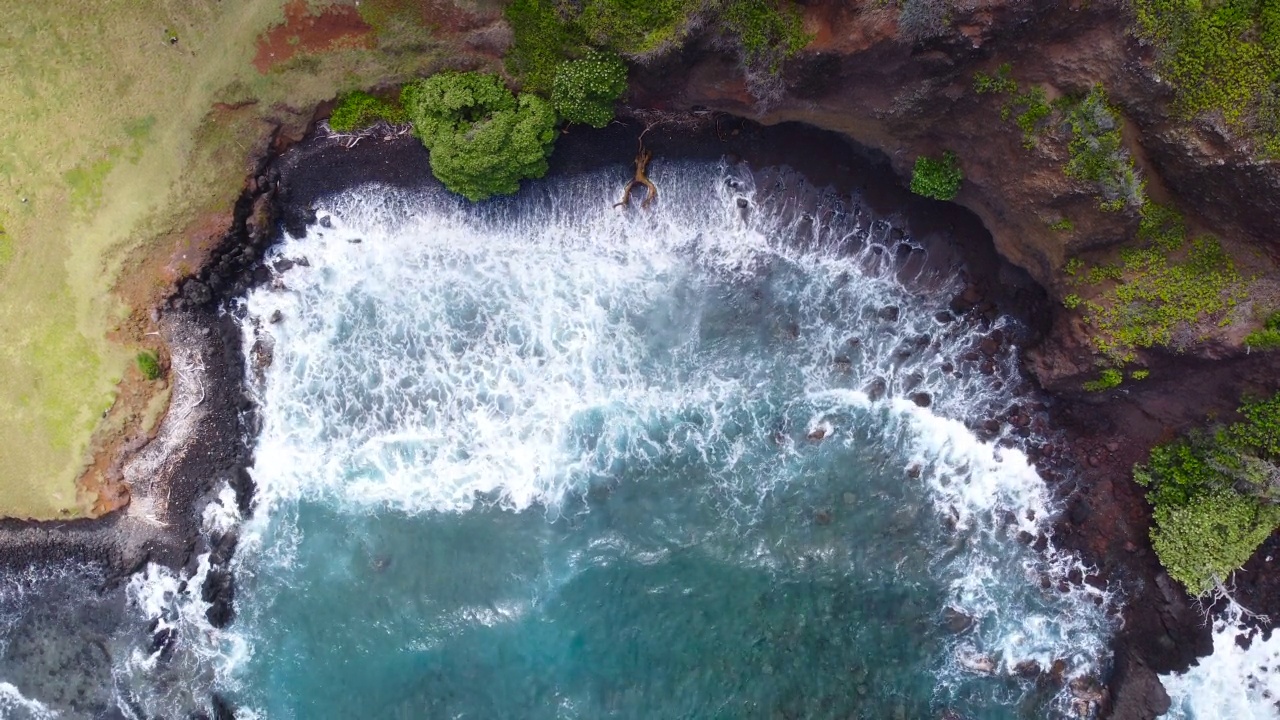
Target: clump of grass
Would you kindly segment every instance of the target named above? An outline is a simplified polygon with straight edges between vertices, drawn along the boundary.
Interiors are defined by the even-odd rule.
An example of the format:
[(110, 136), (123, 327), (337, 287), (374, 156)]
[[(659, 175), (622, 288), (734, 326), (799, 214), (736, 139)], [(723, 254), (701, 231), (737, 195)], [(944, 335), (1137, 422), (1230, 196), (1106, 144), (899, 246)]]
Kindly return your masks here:
[[(1051, 229), (1059, 232), (1068, 233), (1074, 231), (1074, 223), (1068, 218), (1064, 217), (1048, 225)], [(1071, 275), (1075, 273), (1067, 273)]]
[(1141, 207), (1145, 199), (1143, 186), (1132, 160), (1123, 146), (1119, 113), (1110, 105), (1104, 88), (1100, 84), (1094, 86), (1086, 97), (1066, 104), (1065, 120), (1072, 134), (1068, 144), (1069, 159), (1063, 170), (1068, 177), (1093, 184), (1098, 190), (1101, 200), (1100, 207), (1105, 211), (1118, 211), (1128, 207)]
[(1137, 381), (1145, 380), (1149, 377), (1150, 371), (1146, 369), (1140, 369), (1130, 372), (1130, 379)]
[(159, 379), (163, 373), (157, 354), (151, 351), (139, 351), (135, 358), (136, 365), (144, 378), (149, 381), (153, 381)]
[(1066, 275), (1075, 277), (1082, 268), (1084, 264), (1083, 261), (1076, 257), (1072, 257), (1065, 264), (1063, 270)]
[(1081, 296), (1075, 293), (1067, 294), (1063, 299), (1063, 304), (1067, 309), (1072, 310), (1080, 306), (1083, 302)]
[(1273, 0), (1221, 0), (1217, 2), (1186, 2), (1182, 0), (1133, 0), (1139, 36), (1160, 48), (1162, 73), (1177, 89), (1177, 107), (1185, 117), (1192, 117), (1204, 113), (1218, 113), (1237, 131), (1256, 140), (1264, 155), (1280, 158), (1280, 61), (1280, 4)]
[(1011, 78), (1012, 66), (1007, 62), (998, 67), (995, 73), (991, 75), (979, 71), (975, 73), (974, 80), (975, 91), (981, 94), (1010, 94), (1018, 92), (1018, 83)]
[(910, 188), (912, 192), (930, 198), (947, 201), (954, 199), (963, 180), (963, 174), (958, 164), (958, 158), (952, 151), (945, 151), (940, 158), (925, 156), (918, 157), (915, 164)]
[(355, 91), (342, 96), (332, 112), (328, 122), (331, 129), (337, 132), (351, 132), (369, 127), (380, 121), (385, 121), (393, 126), (408, 123), (407, 113), (398, 101), (385, 100), (362, 91)]
[(1102, 370), (1097, 379), (1083, 383), (1083, 389), (1089, 392), (1102, 392), (1119, 386), (1123, 381), (1123, 374), (1119, 369), (1110, 368)]
[(1280, 311), (1275, 311), (1265, 320), (1263, 329), (1255, 331), (1246, 336), (1244, 342), (1248, 347), (1263, 350), (1271, 350), (1280, 348)]

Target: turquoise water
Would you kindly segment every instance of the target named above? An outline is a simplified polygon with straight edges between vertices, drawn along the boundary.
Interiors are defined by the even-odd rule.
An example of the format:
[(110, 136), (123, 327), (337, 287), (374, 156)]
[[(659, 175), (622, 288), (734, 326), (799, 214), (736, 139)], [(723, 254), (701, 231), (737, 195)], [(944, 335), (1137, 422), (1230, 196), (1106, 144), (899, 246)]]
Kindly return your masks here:
[[(279, 249), (281, 257), (308, 259), (247, 300), (249, 344), (269, 334), (274, 360), (258, 382), (265, 424), (256, 450), (257, 511), (240, 529), (238, 619), (226, 632), (200, 627), (200, 603), (159, 572), (134, 584), (140, 607), (163, 588), (187, 640), (173, 665), (207, 675), (218, 689), (260, 718), (937, 718), (1044, 718), (1069, 708), (1063, 685), (1026, 668), (1060, 666), (1067, 678), (1095, 673), (1109, 632), (1100, 595), (1055, 589), (1071, 558), (1037, 554), (1014, 538), (1045, 531), (1052, 508), (1044, 484), (1019, 452), (978, 441), (960, 420), (1007, 408), (1017, 372), (1007, 357), (989, 377), (961, 357), (980, 337), (971, 327), (936, 319), (955, 289), (952, 278), (902, 268), (889, 223), (820, 203), (799, 209), (786, 191), (757, 192), (749, 172), (714, 164), (655, 166), (663, 199), (651, 213), (615, 210), (611, 175), (556, 180), (509, 202), (469, 209), (440, 196), (366, 187), (332, 199), (320, 211), (330, 219)], [(140, 653), (130, 672), (161, 673)], [(167, 694), (157, 707), (199, 700)]]

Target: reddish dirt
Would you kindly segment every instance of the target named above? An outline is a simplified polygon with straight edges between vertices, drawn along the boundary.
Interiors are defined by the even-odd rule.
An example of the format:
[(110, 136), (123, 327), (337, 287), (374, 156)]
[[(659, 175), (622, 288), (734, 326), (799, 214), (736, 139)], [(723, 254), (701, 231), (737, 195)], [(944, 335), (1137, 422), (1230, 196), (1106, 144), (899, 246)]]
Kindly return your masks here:
[(310, 15), (305, 0), (294, 0), (285, 6), (285, 22), (268, 30), (259, 37), (253, 64), (258, 71), (264, 74), (270, 71), (272, 67), (286, 62), (301, 53), (313, 53), (347, 47), (373, 47), (373, 28), (365, 22), (353, 6), (330, 6), (317, 15)]

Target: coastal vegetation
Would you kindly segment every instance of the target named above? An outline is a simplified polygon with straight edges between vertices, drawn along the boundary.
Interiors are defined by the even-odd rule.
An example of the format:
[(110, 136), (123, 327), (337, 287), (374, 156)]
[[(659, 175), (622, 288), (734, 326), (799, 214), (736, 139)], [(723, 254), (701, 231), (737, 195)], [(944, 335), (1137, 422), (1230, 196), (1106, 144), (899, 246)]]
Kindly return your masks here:
[(1264, 156), (1280, 157), (1280, 96), (1276, 89), (1280, 82), (1280, 0), (1228, 0), (1212, 3), (1190, 3), (1177, 0), (1133, 0), (1139, 36), (1161, 50), (1161, 71), (1177, 88), (1177, 109), (1188, 118), (1206, 114), (1218, 114), (1236, 131), (1255, 140)]
[(1248, 347), (1263, 350), (1280, 349), (1280, 311), (1274, 311), (1266, 318), (1263, 328), (1249, 334), (1244, 341)]
[(135, 361), (140, 372), (145, 379), (149, 381), (153, 381), (158, 379), (163, 375), (157, 354), (151, 351), (144, 350), (139, 352), (135, 357)]
[(398, 101), (385, 100), (363, 91), (357, 90), (341, 96), (328, 121), (330, 128), (336, 132), (343, 133), (368, 128), (381, 120), (395, 126), (408, 122), (407, 114)]
[(922, 156), (918, 157), (914, 166), (910, 188), (912, 192), (922, 196), (945, 201), (953, 200), (958, 193), (964, 175), (959, 167), (957, 155), (950, 151), (946, 151), (939, 157)]
[(1243, 565), (1280, 522), (1280, 400), (1280, 393), (1269, 399), (1246, 402), (1240, 409), (1243, 420), (1210, 432), (1200, 432), (1153, 449), (1147, 463), (1134, 468), (1134, 479), (1147, 489), (1147, 499), (1152, 506), (1154, 522), (1151, 532), (1152, 545), (1171, 576), (1183, 584), (1194, 597), (1222, 589), (1233, 571)]
[(614, 105), (627, 88), (627, 68), (617, 54), (594, 52), (582, 59), (565, 61), (557, 69), (551, 96), (552, 104), (560, 118), (570, 123), (580, 123), (601, 129), (614, 118)]
[(543, 177), (548, 168), (547, 160), (556, 139), (556, 113), (548, 101), (532, 93), (513, 94), (496, 75), (473, 72), (445, 72), (408, 84), (401, 93), (401, 101), (414, 127), (414, 133), (429, 150), (432, 173), (449, 189), (473, 201), (482, 200), (494, 195), (516, 193), (522, 179)]

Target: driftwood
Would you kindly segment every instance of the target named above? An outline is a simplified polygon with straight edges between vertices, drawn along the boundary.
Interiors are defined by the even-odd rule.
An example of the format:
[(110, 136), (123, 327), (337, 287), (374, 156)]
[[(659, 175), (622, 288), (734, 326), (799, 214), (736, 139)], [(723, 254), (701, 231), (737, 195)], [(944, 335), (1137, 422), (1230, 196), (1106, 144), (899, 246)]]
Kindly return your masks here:
[(656, 186), (649, 180), (646, 174), (647, 167), (651, 159), (651, 152), (642, 148), (636, 158), (635, 163), (636, 169), (634, 177), (626, 185), (622, 199), (613, 207), (628, 207), (632, 193), (637, 186), (643, 186), (646, 190), (646, 195), (641, 204), (641, 208), (647, 208), (657, 196)]

